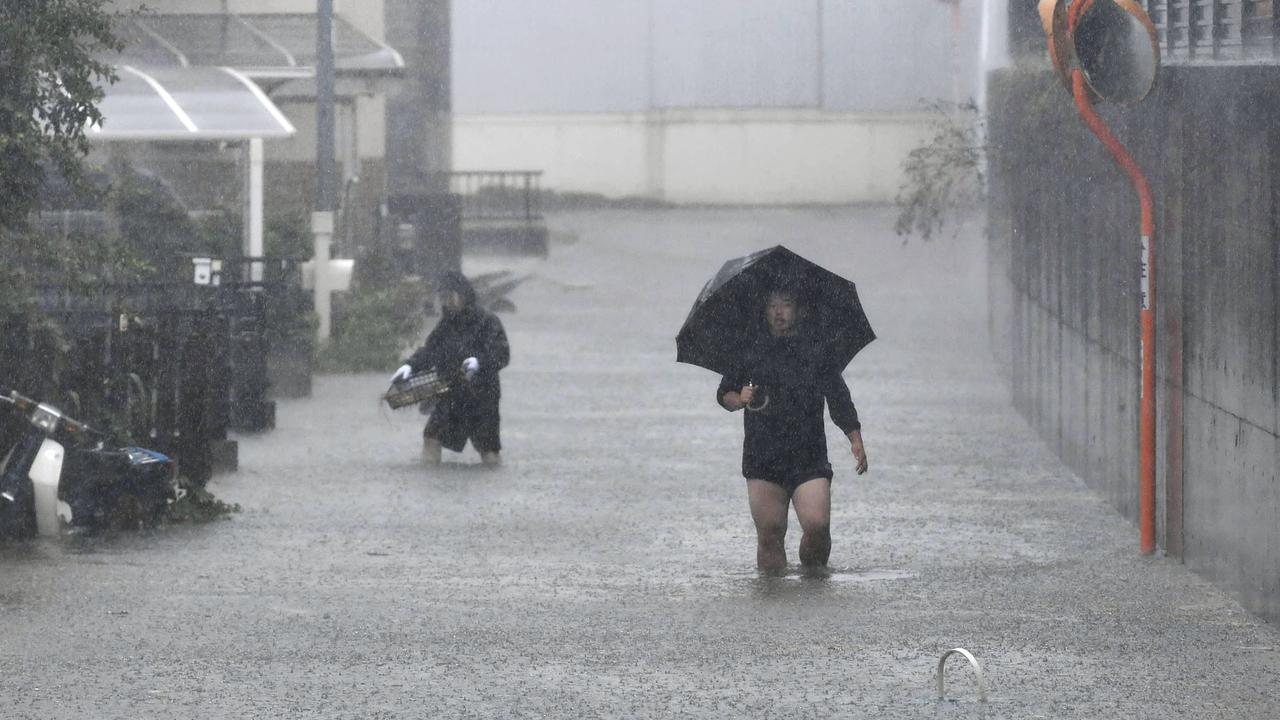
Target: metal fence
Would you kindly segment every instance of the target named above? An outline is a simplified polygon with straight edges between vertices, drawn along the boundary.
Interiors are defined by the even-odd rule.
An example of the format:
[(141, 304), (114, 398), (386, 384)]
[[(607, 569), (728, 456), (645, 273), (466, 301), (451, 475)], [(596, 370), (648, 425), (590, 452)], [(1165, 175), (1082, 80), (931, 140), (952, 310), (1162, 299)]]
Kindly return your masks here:
[(542, 209), (541, 171), (521, 170), (496, 171), (455, 171), (446, 173), (450, 195), (458, 200), (460, 216), (460, 246), (468, 251), (490, 251), (545, 255), (548, 251), (548, 235)]
[[(275, 405), (267, 396), (273, 390), (272, 367), (289, 358), (295, 361), (311, 354), (311, 297), (302, 287), (301, 258), (277, 256), (217, 258), (187, 256), (192, 283), (215, 289), (216, 306), (228, 323), (233, 373), (230, 388), (233, 429), (247, 431), (269, 430), (275, 423)], [(309, 396), (309, 380), (305, 387), (275, 396)], [(310, 376), (308, 362), (303, 364)]]
[(1205, 62), (1275, 62), (1280, 59), (1278, 20), (1274, 0), (1142, 0), (1157, 29), (1163, 60), (1168, 63)]
[(0, 317), (0, 377), (20, 392), (58, 405), (74, 417), (175, 457), (182, 475), (199, 484), (207, 481), (216, 467), (235, 468), (236, 443), (228, 439), (228, 431), (259, 431), (275, 427), (275, 404), (269, 400), (268, 356), (273, 340), (287, 334), (289, 322), (308, 332), (309, 301), (301, 288), (298, 260), (290, 258), (241, 258), (227, 261), (181, 257), (170, 280), (74, 287), (58, 284), (38, 285), (36, 303), (43, 319), (28, 316)]
[(232, 371), (227, 321), (201, 292), (181, 285), (154, 285), (102, 288), (72, 294), (59, 287), (44, 288), (39, 299), (47, 325), (22, 316), (0, 320), (6, 342), (0, 345), (0, 373), (19, 391), (59, 406), (74, 417), (176, 458), (182, 476), (201, 484), (208, 480), (217, 464), (228, 461), (236, 446), (226, 438), (231, 425), (231, 395), (221, 390), (230, 386)]
[(447, 173), (450, 192), (462, 197), (462, 218), (463, 222), (476, 221), (513, 220), (529, 223), (540, 222), (542, 218), (540, 194), (541, 171), (455, 171)]

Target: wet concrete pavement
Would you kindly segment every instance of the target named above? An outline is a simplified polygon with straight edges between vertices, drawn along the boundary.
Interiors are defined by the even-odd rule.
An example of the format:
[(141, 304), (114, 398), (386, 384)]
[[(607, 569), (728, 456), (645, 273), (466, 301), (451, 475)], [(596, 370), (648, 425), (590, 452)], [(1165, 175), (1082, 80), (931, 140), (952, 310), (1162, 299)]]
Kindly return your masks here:
[[(384, 374), (319, 377), (311, 400), (281, 401), (277, 431), (241, 440), (241, 472), (216, 478), (210, 489), (245, 509), (226, 522), (81, 542), (39, 542), (0, 549), (0, 699), (0, 718), (307, 717), (339, 718), (752, 717), (1266, 718), (1280, 716), (1280, 634), (1171, 560), (1138, 556), (1136, 531), (1072, 476), (1014, 413), (987, 346), (982, 249), (972, 230), (949, 242), (901, 244), (887, 209), (611, 211), (551, 217), (561, 238), (546, 262), (519, 261), (534, 276), (513, 295), (520, 310), (503, 317), (513, 345), (513, 365), (503, 374), (505, 467), (482, 471), (472, 450), (432, 473), (418, 464), (420, 417), (379, 407)], [(845, 373), (863, 419), (871, 472), (855, 478), (846, 442), (830, 427), (835, 479), (831, 578), (758, 578), (739, 460), (742, 420), (714, 404), (715, 376), (674, 362), (673, 335), (701, 285), (725, 258), (779, 242), (856, 280), (879, 337)], [(945, 703), (934, 702), (933, 667), (943, 650), (968, 647), (986, 667), (991, 702), (976, 704), (972, 671), (953, 658)], [(786, 544), (793, 563), (799, 538), (794, 522)], [(473, 270), (507, 263), (493, 258), (472, 262)]]

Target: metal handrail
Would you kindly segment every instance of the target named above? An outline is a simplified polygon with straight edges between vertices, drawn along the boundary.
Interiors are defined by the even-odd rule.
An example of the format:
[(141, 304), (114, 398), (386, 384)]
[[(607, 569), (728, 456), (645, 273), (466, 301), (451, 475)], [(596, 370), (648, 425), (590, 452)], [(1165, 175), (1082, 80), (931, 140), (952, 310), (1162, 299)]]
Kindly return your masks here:
[(946, 660), (953, 654), (959, 654), (966, 658), (975, 671), (977, 687), (978, 701), (983, 703), (987, 702), (986, 682), (983, 670), (977, 659), (967, 650), (963, 648), (954, 648), (943, 653), (937, 664), (936, 677), (937, 699), (941, 701), (945, 700), (944, 673)]
[(450, 192), (462, 197), (462, 220), (467, 221), (519, 221), (531, 224), (542, 220), (540, 187), (542, 171), (528, 170), (470, 170), (444, 172)]

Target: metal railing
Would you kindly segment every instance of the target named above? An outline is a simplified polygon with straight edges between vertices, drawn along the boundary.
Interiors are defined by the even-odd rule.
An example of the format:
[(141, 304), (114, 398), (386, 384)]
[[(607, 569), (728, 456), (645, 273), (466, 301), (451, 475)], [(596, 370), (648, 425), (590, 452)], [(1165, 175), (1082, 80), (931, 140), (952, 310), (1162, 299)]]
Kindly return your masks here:
[(530, 223), (542, 221), (540, 195), (541, 171), (455, 171), (447, 173), (450, 192), (462, 197), (462, 221), (517, 221)]

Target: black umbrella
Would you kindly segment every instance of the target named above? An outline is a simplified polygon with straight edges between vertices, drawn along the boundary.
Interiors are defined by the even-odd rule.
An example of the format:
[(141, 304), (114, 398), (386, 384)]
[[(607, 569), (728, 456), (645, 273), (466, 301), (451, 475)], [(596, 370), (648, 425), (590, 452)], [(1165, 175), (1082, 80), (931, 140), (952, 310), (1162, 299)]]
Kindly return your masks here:
[(860, 350), (876, 338), (862, 309), (854, 283), (802, 257), (780, 245), (726, 262), (715, 276), (705, 285), (677, 336), (677, 361), (692, 364), (726, 375), (752, 371), (743, 365), (747, 351), (762, 333), (768, 333), (764, 320), (764, 307), (769, 291), (782, 288), (795, 292), (805, 313), (800, 330), (815, 342), (815, 362), (822, 371), (842, 371)]

